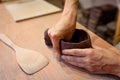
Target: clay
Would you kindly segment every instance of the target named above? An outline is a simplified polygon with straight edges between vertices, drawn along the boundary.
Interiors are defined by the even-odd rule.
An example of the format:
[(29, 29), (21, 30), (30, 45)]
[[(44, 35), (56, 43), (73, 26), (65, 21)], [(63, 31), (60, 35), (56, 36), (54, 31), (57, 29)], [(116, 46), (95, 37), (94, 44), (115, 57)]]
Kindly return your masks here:
[[(65, 49), (70, 49), (79, 48), (83, 49), (84, 48), (91, 48), (92, 47), (91, 42), (91, 40), (89, 34), (85, 31), (81, 29), (75, 29), (75, 31), (73, 35), (71, 40), (69, 42), (64, 40), (61, 40), (60, 43), (60, 49), (61, 51)], [(52, 44), (47, 32), (49, 30), (47, 29), (44, 34), (44, 36), (45, 42), (48, 47), (52, 47)]]
[(52, 47), (52, 43), (49, 37), (47, 31), (48, 33), (48, 28), (44, 33), (44, 37), (45, 43), (48, 47)]

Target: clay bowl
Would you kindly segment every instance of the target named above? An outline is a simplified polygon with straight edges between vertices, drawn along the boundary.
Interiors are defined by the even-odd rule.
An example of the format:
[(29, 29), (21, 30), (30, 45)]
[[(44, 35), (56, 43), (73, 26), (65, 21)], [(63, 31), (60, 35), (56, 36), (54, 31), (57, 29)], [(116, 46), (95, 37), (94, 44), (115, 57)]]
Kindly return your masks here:
[(84, 48), (88, 48), (92, 47), (91, 44), (91, 40), (89, 34), (85, 31), (81, 29), (76, 29), (72, 37), (71, 41), (67, 42), (69, 41), (61, 40), (61, 48), (60, 46), (61, 50), (68, 49), (74, 49), (77, 48), (75, 49), (79, 48), (83, 49)]
[[(60, 43), (60, 49), (61, 51), (65, 49), (78, 49), (91, 48), (92, 47), (91, 42), (91, 40), (89, 34), (85, 31), (81, 29), (75, 29), (75, 31), (72, 37), (72, 38), (69, 42), (64, 40), (61, 40)], [(48, 28), (45, 32), (44, 37), (45, 35), (44, 40), (45, 38), (45, 42), (48, 47), (52, 47), (52, 44), (47, 32), (48, 30)]]

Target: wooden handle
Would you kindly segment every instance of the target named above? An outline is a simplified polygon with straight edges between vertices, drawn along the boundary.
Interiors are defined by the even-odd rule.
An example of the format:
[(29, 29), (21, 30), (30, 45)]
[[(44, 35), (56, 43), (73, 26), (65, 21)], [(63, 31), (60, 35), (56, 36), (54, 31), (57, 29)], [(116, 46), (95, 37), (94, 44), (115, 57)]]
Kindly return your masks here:
[(10, 47), (15, 50), (17, 47), (6, 35), (2, 34), (0, 34), (0, 40), (2, 41)]

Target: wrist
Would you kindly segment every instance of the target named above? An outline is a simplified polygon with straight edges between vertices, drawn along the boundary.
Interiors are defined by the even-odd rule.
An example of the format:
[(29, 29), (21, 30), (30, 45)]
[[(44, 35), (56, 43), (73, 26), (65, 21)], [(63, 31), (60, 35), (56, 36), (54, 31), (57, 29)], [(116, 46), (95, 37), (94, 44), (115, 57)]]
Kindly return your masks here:
[(113, 70), (112, 74), (120, 77), (120, 57), (119, 55), (117, 62), (118, 62), (116, 66)]
[(120, 77), (120, 67), (116, 68), (112, 74), (117, 76)]

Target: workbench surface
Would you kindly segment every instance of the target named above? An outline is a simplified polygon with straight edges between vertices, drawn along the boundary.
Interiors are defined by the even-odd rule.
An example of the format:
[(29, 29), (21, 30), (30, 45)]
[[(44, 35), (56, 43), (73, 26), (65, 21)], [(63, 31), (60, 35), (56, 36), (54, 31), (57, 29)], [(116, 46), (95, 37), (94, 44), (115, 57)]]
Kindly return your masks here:
[[(61, 13), (57, 13), (44, 16), (31, 19), (19, 22), (15, 22), (10, 14), (5, 7), (3, 3), (1, 3), (0, 6), (0, 33), (4, 33), (6, 35), (16, 44), (21, 47), (28, 49), (34, 50), (39, 52), (49, 58), (49, 64), (45, 68), (38, 72), (32, 75), (28, 75), (21, 70), (16, 61), (15, 53), (12, 49), (7, 46), (1, 41), (0, 42), (0, 80), (120, 80), (118, 77), (109, 75), (99, 75), (90, 73), (87, 71), (76, 67), (68, 64), (66, 64), (61, 61), (57, 60), (57, 54), (54, 50), (47, 47), (44, 42), (44, 32), (46, 29), (51, 27), (55, 25), (55, 23), (59, 20)], [(106, 49), (118, 52), (118, 50), (96, 35), (79, 24), (77, 22), (77, 28), (83, 29), (89, 32), (90, 35), (92, 40), (92, 44), (102, 47), (106, 48)]]

